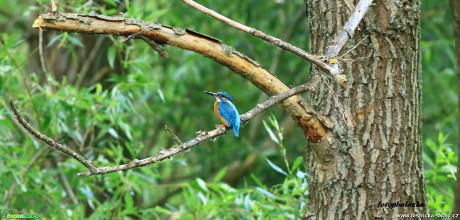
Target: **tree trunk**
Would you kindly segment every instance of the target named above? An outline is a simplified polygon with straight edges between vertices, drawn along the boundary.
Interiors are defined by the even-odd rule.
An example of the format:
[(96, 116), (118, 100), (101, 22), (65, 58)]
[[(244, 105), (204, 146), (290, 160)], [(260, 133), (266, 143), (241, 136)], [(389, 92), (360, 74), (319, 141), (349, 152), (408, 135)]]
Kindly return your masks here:
[[(323, 81), (309, 100), (310, 104), (333, 125), (324, 139), (318, 143), (313, 143), (305, 149), (306, 161), (310, 179), (309, 183), (307, 208), (305, 219), (395, 219), (397, 214), (422, 214), (427, 213), (421, 142), (421, 57), (419, 44), (420, 32), (420, 2), (416, 0), (402, 2), (394, 0), (378, 0), (371, 7), (352, 38), (339, 54), (343, 54), (363, 40), (359, 45), (339, 61), (348, 80), (348, 87), (342, 88), (333, 81), (329, 82), (330, 87)], [(357, 1), (341, 0), (305, 0), (310, 36), (310, 51), (315, 54), (325, 54), (327, 47), (342, 28)], [(349, 116), (353, 126), (347, 125), (343, 115)], [(343, 106), (342, 110), (334, 101), (335, 94)], [(398, 207), (390, 208), (388, 203), (399, 203)], [(312, 74), (320, 73), (317, 68), (312, 68)]]

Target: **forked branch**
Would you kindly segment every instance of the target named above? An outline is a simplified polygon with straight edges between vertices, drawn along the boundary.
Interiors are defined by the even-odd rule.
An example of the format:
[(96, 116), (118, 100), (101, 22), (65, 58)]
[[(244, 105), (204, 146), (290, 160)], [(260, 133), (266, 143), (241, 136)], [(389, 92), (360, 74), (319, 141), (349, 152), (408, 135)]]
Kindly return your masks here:
[(90, 170), (90, 172), (94, 171), (97, 169), (91, 162), (80, 155), (71, 149), (66, 147), (43, 134), (34, 128), (21, 116), (14, 103), (12, 98), (10, 98), (9, 103), (10, 106), (18, 123), (25, 129), (33, 136), (39, 140), (43, 141), (44, 142), (49, 146), (55, 149), (64, 153), (78, 161)]
[[(329, 65), (316, 57), (295, 46), (280, 39), (267, 34), (254, 28), (249, 27), (224, 16), (204, 6), (199, 4), (192, 0), (182, 0), (183, 2), (200, 11), (235, 28), (250, 34), (268, 42), (278, 47), (305, 59), (316, 65), (321, 69), (329, 73), (334, 76), (336, 81), (340, 84), (347, 83), (344, 75), (340, 75), (341, 70), (339, 66), (332, 63)], [(348, 39), (352, 38), (355, 30), (372, 3), (374, 0), (361, 0), (356, 6), (349, 19), (345, 24), (342, 30), (334, 41), (330, 45), (326, 55), (326, 60), (334, 59), (348, 40)]]
[(329, 46), (326, 54), (326, 58), (333, 58), (337, 56), (345, 44), (349, 39), (353, 37), (355, 30), (368, 10), (374, 0), (361, 0), (357, 4), (348, 20), (345, 24), (341, 32), (339, 33), (337, 38), (334, 43)]
[[(9, 103), (10, 107), (14, 113), (16, 121), (34, 137), (39, 140), (44, 142), (49, 146), (68, 155), (87, 167), (88, 171), (77, 173), (78, 176), (85, 176), (100, 175), (120, 171), (127, 170), (152, 164), (166, 159), (195, 146), (206, 140), (225, 134), (227, 131), (226, 129), (218, 128), (214, 130), (206, 132), (199, 131), (197, 137), (194, 138), (183, 143), (180, 140), (178, 146), (163, 150), (159, 152), (155, 155), (144, 159), (135, 159), (129, 163), (113, 166), (97, 167), (93, 165), (91, 161), (88, 160), (71, 149), (63, 145), (56, 142), (52, 139), (43, 134), (31, 126), (20, 114), (11, 97)], [(257, 105), (252, 109), (241, 116), (242, 124), (245, 124), (258, 114), (276, 104), (292, 96), (307, 90), (313, 91), (313, 84), (306, 83), (271, 97), (266, 101)]]
[[(289, 87), (259, 64), (231, 47), (216, 39), (187, 29), (182, 29), (157, 23), (141, 21), (118, 16), (111, 17), (102, 15), (60, 13), (56, 12), (54, 13), (40, 14), (34, 22), (33, 27), (37, 28), (80, 33), (114, 35), (135, 38), (146, 37), (142, 38), (158, 45), (170, 45), (199, 53), (229, 68), (252, 83), (269, 96), (277, 95), (289, 89)], [(283, 107), (300, 127), (302, 128), (308, 139), (315, 142), (320, 140), (326, 132), (326, 128), (316, 116), (307, 111), (303, 104), (304, 100), (299, 96), (294, 96), (289, 98), (281, 103)]]
[(231, 26), (237, 29), (245, 32), (257, 37), (274, 45), (280, 48), (290, 52), (294, 54), (307, 60), (316, 65), (325, 71), (333, 74), (334, 69), (315, 56), (308, 53), (300, 48), (273, 36), (267, 34), (261, 31), (251, 27), (244, 25), (222, 15), (218, 13), (199, 4), (192, 0), (181, 0), (185, 3), (198, 10)]

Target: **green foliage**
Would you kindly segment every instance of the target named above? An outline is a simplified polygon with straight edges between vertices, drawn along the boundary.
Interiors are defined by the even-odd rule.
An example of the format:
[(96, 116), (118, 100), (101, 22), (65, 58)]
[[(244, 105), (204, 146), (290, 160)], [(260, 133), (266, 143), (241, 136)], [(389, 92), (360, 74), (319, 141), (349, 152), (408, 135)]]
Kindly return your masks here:
[[(185, 219), (297, 219), (304, 211), (307, 193), (307, 183), (302, 159), (304, 144), (302, 134), (279, 108), (272, 108), (241, 129), (241, 136), (237, 139), (230, 135), (223, 136), (212, 142), (207, 142), (190, 151), (158, 164), (124, 172), (85, 178), (74, 175), (86, 168), (62, 154), (52, 150), (23, 131), (15, 122), (7, 104), (8, 98), (13, 96), (21, 113), (35, 128), (82, 154), (99, 166), (115, 165), (150, 156), (176, 143), (163, 128), (166, 123), (183, 141), (194, 137), (197, 130), (211, 130), (218, 121), (212, 114), (212, 98), (202, 93), (206, 90), (230, 92), (241, 114), (255, 106), (258, 100), (267, 99), (257, 88), (219, 64), (194, 53), (170, 47), (164, 47), (171, 56), (166, 62), (160, 58), (142, 41), (132, 40), (122, 44), (116, 36), (102, 37), (110, 43), (92, 48), (82, 34), (44, 31), (45, 62), (48, 67), (65, 66), (64, 70), (48, 68), (49, 72), (43, 74), (38, 60), (37, 33), (29, 27), (36, 14), (49, 11), (49, 0), (29, 1), (12, 1), (0, 0), (0, 4), (9, 10), (0, 10), (1, 37), (0, 64), (0, 175), (1, 200), (0, 209), (7, 208), (19, 213), (34, 213), (43, 218), (95, 219), (134, 218), (163, 219), (167, 217)], [(457, 139), (457, 127), (455, 69), (450, 16), (445, 10), (447, 1), (425, 1), (422, 5), (423, 98), (423, 114), (427, 187), (430, 209), (443, 213), (451, 209), (456, 160), (454, 144)], [(310, 65), (300, 58), (272, 47), (258, 39), (231, 28), (177, 1), (160, 0), (150, 1), (115, 1), (57, 0), (59, 12), (114, 14), (123, 12), (126, 17), (158, 22), (182, 28), (189, 28), (217, 38), (252, 58), (291, 86), (305, 82)], [(303, 48), (308, 48), (308, 37), (305, 26), (304, 6), (302, 1), (239, 1), (237, 5), (224, 1), (204, 0), (199, 2), (236, 20), (279, 37)], [(246, 174), (230, 184), (228, 178), (235, 170), (231, 169), (234, 164), (243, 164), (251, 154), (257, 155)], [(77, 83), (84, 77), (78, 68), (75, 81), (67, 74), (79, 60), (82, 65), (89, 64), (87, 77), (91, 83), (87, 86)], [(92, 67), (98, 63), (107, 63), (105, 76)], [(97, 55), (93, 61), (87, 55), (94, 51)], [(449, 134), (436, 136), (442, 130)], [(60, 55), (68, 52), (69, 57)]]
[[(272, 169), (281, 161), (289, 161), (301, 154), (304, 145), (303, 138), (294, 132), (285, 132), (284, 146), (291, 148), (280, 156), (260, 122), (241, 128), (242, 136), (237, 139), (228, 135), (156, 165), (119, 173), (86, 178), (74, 175), (85, 169), (82, 165), (62, 154), (49, 149), (45, 144), (34, 139), (16, 124), (7, 103), (9, 97), (13, 97), (22, 115), (38, 130), (82, 154), (99, 166), (115, 165), (150, 156), (176, 143), (163, 128), (166, 123), (183, 141), (194, 137), (197, 130), (211, 130), (218, 121), (212, 114), (212, 99), (202, 91), (226, 91), (233, 95), (236, 105), (242, 113), (255, 106), (257, 99), (265, 99), (256, 88), (221, 65), (190, 52), (170, 47), (164, 47), (172, 57), (163, 62), (143, 41), (131, 40), (121, 45), (118, 37), (104, 37), (110, 44), (103, 43), (100, 49), (88, 46), (88, 40), (81, 34), (43, 31), (44, 61), (49, 72), (43, 73), (39, 59), (36, 33), (31, 28), (30, 18), (49, 10), (49, 0), (40, 0), (31, 8), (28, 1), (13, 3), (0, 0), (0, 4), (11, 10), (0, 10), (2, 49), (0, 53), (0, 178), (0, 189), (4, 189), (0, 209), (7, 208), (17, 213), (37, 213), (41, 218), (106, 219), (117, 217), (138, 218), (145, 217), (161, 219), (179, 213), (184, 219), (191, 215), (185, 213), (193, 209), (198, 216), (226, 216), (221, 207), (229, 212), (237, 210), (235, 216), (254, 218), (285, 210), (287, 214), (277, 213), (295, 218), (302, 213), (300, 203), (305, 201), (305, 175), (301, 168), (301, 159), (297, 159), (294, 167), (283, 168), (288, 175), (281, 175)], [(189, 28), (218, 38), (270, 68), (289, 84), (300, 84), (306, 77), (297, 72), (307, 73), (309, 66), (301, 59), (280, 51), (267, 49), (267, 44), (230, 28), (223, 28), (221, 24), (179, 2), (164, 1), (57, 1), (60, 12), (115, 14), (123, 12), (126, 17), (154, 21), (183, 28)], [(210, 1), (202, 3), (244, 22), (300, 45), (306, 45), (308, 39), (301, 24), (303, 2), (284, 4), (263, 1), (253, 2), (247, 1), (237, 4)], [(241, 161), (257, 150), (263, 159), (255, 159), (250, 174), (237, 178), (232, 186), (224, 182), (233, 163)], [(94, 68), (95, 62), (106, 63), (105, 69), (111, 70), (104, 77)], [(74, 70), (75, 63), (89, 67), (86, 75)], [(280, 109), (272, 109), (272, 115), (282, 115)], [(61, 73), (57, 71), (60, 64), (66, 66)], [(86, 86), (81, 86), (84, 80), (94, 82)], [(290, 29), (294, 30), (290, 36), (282, 36)], [(88, 56), (93, 52), (97, 54), (92, 61)], [(279, 116), (279, 120), (291, 120), (285, 116)], [(258, 7), (258, 13), (248, 9)], [(177, 14), (187, 14), (187, 20), (182, 17)], [(273, 58), (279, 52), (279, 61)], [(76, 76), (68, 75), (72, 71), (76, 72)]]
[(435, 139), (437, 134), (441, 131), (448, 133), (449, 137), (448, 141), (452, 143), (457, 141), (458, 133), (457, 123), (458, 119), (457, 108), (458, 104), (457, 95), (457, 81), (455, 72), (456, 66), (456, 58), (454, 50), (454, 44), (452, 32), (452, 24), (448, 1), (432, 1), (427, 0), (422, 1), (421, 46), (422, 53), (423, 95), (423, 137)]
[[(425, 172), (428, 202), (430, 212), (435, 213), (450, 213), (452, 209), (456, 174), (456, 168), (458, 153), (454, 143), (458, 141), (458, 111), (457, 82), (455, 74), (456, 64), (456, 58), (454, 50), (454, 43), (452, 35), (452, 27), (451, 14), (449, 10), (448, 1), (432, 1), (426, 0), (422, 2), (422, 34), (421, 47), (422, 51), (423, 95), (423, 136), (426, 140), (424, 145), (424, 152)], [(444, 136), (443, 132), (449, 134)]]
[(183, 183), (180, 187), (182, 192), (177, 199), (181, 201), (178, 206), (169, 205), (164, 208), (158, 206), (147, 211), (143, 210), (161, 219), (173, 216), (180, 219), (292, 219), (299, 219), (304, 212), (307, 190), (306, 173), (300, 168), (303, 161), (301, 156), (296, 158), (292, 165), (288, 164), (284, 147), (282, 143), (282, 134), (277, 122), (276, 118), (272, 116), (269, 119), (271, 127), (267, 125), (266, 130), (277, 134), (277, 144), (285, 162), (287, 172), (267, 158), (265, 166), (271, 168), (274, 173), (280, 173), (284, 175), (282, 182), (269, 186), (265, 184), (252, 173), (249, 179), (245, 179), (243, 188), (235, 188), (225, 183), (220, 181), (227, 172), (227, 167), (225, 167), (218, 172), (212, 181), (207, 182), (199, 178)]
[(451, 144), (446, 143), (447, 137), (443, 133), (439, 133), (437, 141), (430, 139), (426, 140), (426, 146), (429, 150), (424, 152), (423, 156), (426, 167), (425, 173), (427, 190), (428, 204), (431, 211), (435, 213), (448, 213), (452, 210), (454, 193), (454, 187), (456, 179), (457, 168), (456, 166), (458, 158), (453, 150)]
[[(264, 185), (253, 175), (254, 183), (247, 181), (244, 188), (234, 188), (225, 183), (207, 183), (200, 179), (186, 184), (184, 191), (181, 194), (184, 202), (181, 206), (164, 212), (167, 215), (178, 215), (182, 219), (283, 219), (299, 219), (304, 211), (304, 204), (306, 197), (307, 186), (305, 173), (296, 168), (292, 167), (292, 170), (297, 174), (286, 176), (283, 182), (270, 187)], [(259, 186), (250, 186), (255, 183)], [(300, 162), (303, 159), (299, 157)]]
[(246, 179), (243, 188), (235, 188), (218, 181), (225, 173), (227, 169), (225, 168), (220, 171), (213, 182), (206, 182), (199, 178), (184, 185), (184, 189), (181, 195), (183, 203), (178, 207), (171, 207), (167, 210), (157, 207), (157, 212), (167, 216), (173, 216), (183, 219), (299, 219), (305, 211), (305, 204), (307, 193), (307, 184), (306, 173), (301, 170), (302, 159), (299, 155), (291, 166), (288, 162), (282, 142), (282, 133), (275, 117), (269, 117), (271, 127), (264, 122), (264, 126), (274, 142), (277, 143), (282, 156), (285, 162), (287, 172), (267, 158), (265, 159), (268, 166), (272, 168), (271, 172), (281, 174), (285, 177), (281, 182), (269, 187), (254, 175), (252, 174), (250, 179)]

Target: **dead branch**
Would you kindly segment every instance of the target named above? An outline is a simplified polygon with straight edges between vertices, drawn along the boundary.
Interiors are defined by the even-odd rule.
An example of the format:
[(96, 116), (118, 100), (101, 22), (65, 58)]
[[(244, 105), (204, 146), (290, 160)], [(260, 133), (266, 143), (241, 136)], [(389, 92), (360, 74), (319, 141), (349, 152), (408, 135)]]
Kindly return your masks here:
[(354, 9), (354, 10), (351, 15), (347, 22), (345, 24), (341, 32), (339, 33), (336, 41), (327, 48), (329, 48), (326, 54), (326, 58), (328, 59), (336, 57), (339, 53), (342, 48), (348, 40), (349, 39), (353, 37), (355, 29), (356, 29), (359, 24), (369, 8), (373, 1), (374, 0), (360, 0)]
[[(329, 46), (329, 49), (325, 56), (327, 63), (323, 62), (323, 60), (304, 51), (300, 48), (294, 46), (278, 38), (274, 37), (256, 29), (247, 26), (232, 20), (218, 13), (199, 4), (192, 0), (182, 0), (183, 2), (200, 11), (235, 28), (257, 37), (307, 60), (316, 65), (321, 69), (331, 74), (337, 83), (343, 87), (345, 87), (347, 83), (346, 75), (339, 74), (343, 71), (340, 66), (336, 62), (335, 58), (348, 40), (348, 39), (353, 37), (354, 31), (367, 11), (373, 0), (361, 0), (355, 8), (352, 14), (335, 41)], [(333, 63), (329, 61), (334, 60)]]
[(137, 37), (143, 40), (154, 50), (163, 58), (165, 59), (169, 58), (169, 54), (162, 48), (156, 43), (148, 38), (141, 35), (141, 36)]
[(321, 68), (323, 70), (332, 74), (334, 70), (326, 63), (319, 59), (315, 56), (310, 54), (303, 50), (291, 44), (280, 39), (267, 34), (254, 28), (244, 25), (226, 17), (218, 13), (199, 4), (192, 0), (182, 0), (183, 2), (200, 11), (237, 29), (245, 32), (257, 37), (274, 45), (282, 49), (290, 52), (296, 55), (305, 59)]
[(180, 145), (184, 144), (183, 143), (177, 135), (170, 129), (169, 129), (167, 125), (165, 125), (165, 129), (169, 132), (175, 141)]
[[(87, 167), (88, 172), (77, 173), (78, 176), (85, 176), (100, 175), (120, 171), (127, 170), (152, 164), (166, 159), (195, 146), (206, 140), (217, 137), (226, 133), (228, 129), (222, 128), (218, 128), (208, 132), (199, 132), (197, 137), (183, 143), (178, 146), (163, 150), (162, 150), (156, 155), (142, 159), (135, 159), (129, 163), (114, 166), (96, 167), (88, 160), (71, 149), (64, 146), (56, 142), (52, 139), (41, 133), (32, 127), (19, 113), (11, 97), (9, 103), (9, 104), (14, 113), (16, 119), (21, 126), (25, 129), (34, 137), (39, 140), (44, 142), (49, 146), (68, 155)], [(286, 91), (278, 95), (273, 96), (265, 102), (258, 104), (252, 109), (241, 116), (242, 125), (246, 124), (246, 123), (261, 112), (282, 101), (292, 96), (307, 90), (313, 91), (312, 83), (306, 83)]]
[[(111, 17), (102, 15), (72, 14), (68, 13), (59, 13), (54, 13), (40, 14), (34, 22), (33, 27), (37, 28), (71, 32), (75, 32), (93, 34), (118, 35), (127, 37), (135, 34), (141, 32), (138, 36), (143, 36), (160, 45), (165, 44), (178, 47), (184, 49), (194, 51), (212, 59), (224, 65), (246, 79), (259, 88), (269, 96), (277, 95), (289, 89), (289, 87), (272, 74), (259, 65), (259, 64), (231, 47), (216, 39), (187, 29), (182, 29), (160, 24), (134, 20), (120, 16)], [(327, 131), (326, 127), (317, 119), (315, 115), (307, 111), (305, 101), (299, 96), (293, 96), (281, 103), (283, 107), (300, 127), (302, 128), (308, 140), (316, 142), (322, 139)]]

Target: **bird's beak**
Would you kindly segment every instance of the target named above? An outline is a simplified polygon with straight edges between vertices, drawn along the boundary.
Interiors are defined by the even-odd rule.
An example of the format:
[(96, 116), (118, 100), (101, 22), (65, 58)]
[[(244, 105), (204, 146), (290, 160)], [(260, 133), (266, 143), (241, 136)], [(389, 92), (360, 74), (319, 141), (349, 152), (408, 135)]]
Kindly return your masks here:
[(216, 95), (217, 97), (217, 93), (206, 91), (204, 92), (215, 97)]

